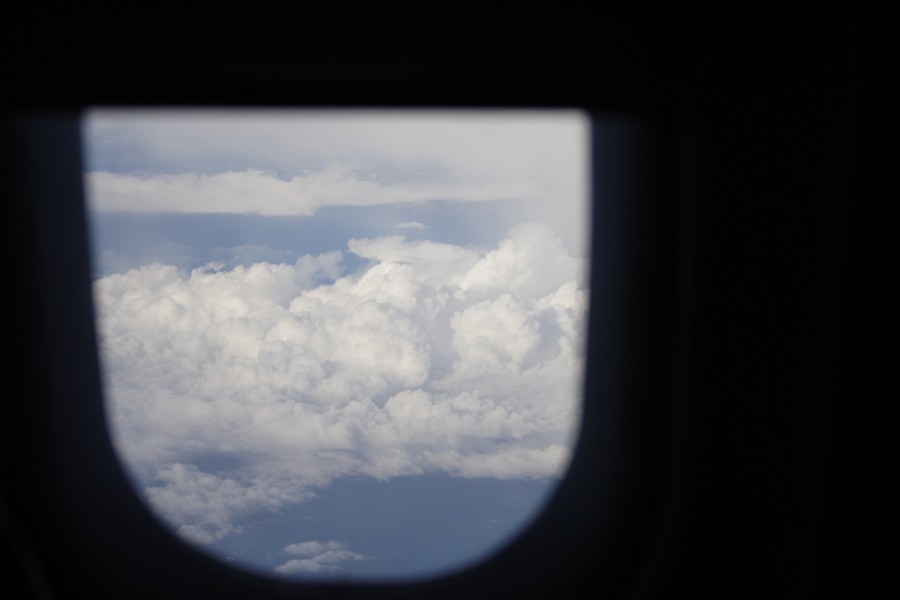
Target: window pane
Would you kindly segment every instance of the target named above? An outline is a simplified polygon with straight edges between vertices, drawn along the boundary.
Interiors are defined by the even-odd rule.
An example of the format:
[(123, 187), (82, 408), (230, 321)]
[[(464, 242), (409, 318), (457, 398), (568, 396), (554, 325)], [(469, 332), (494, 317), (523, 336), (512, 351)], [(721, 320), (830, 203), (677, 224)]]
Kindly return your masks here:
[(234, 564), (282, 577), (418, 578), (465, 566), (500, 548), (536, 516), (567, 468), (579, 419), (587, 290), (588, 222), (588, 120), (579, 112), (337, 112), (307, 111), (228, 112), (95, 110), (85, 116), (86, 183), (93, 244), (94, 287), (109, 426), (115, 447), (139, 495), (178, 536)]

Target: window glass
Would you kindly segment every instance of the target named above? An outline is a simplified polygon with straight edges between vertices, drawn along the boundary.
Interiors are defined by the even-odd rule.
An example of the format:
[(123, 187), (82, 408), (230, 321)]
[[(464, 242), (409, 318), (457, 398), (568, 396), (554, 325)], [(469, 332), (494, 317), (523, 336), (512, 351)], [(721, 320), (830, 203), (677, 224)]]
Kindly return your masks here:
[(83, 122), (87, 164), (85, 178), (92, 236), (94, 289), (108, 422), (115, 448), (139, 496), (176, 535), (225, 561), (279, 577), (360, 579), (422, 577), (466, 566), (500, 548), (537, 515), (567, 468), (579, 419), (587, 297), (589, 120), (580, 112), (238, 111), (89, 111)]

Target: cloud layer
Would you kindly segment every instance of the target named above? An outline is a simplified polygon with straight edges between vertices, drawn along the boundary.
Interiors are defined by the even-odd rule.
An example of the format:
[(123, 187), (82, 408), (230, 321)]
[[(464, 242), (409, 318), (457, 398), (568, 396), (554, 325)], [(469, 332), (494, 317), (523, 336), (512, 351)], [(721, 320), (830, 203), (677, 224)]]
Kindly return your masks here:
[(587, 116), (577, 111), (432, 111), (420, 110), (344, 111), (298, 110), (287, 111), (89, 110), (84, 122), (87, 165), (86, 185), (92, 210), (138, 212), (215, 213), (255, 213), (263, 215), (312, 215), (319, 207), (391, 205), (443, 200), (470, 201), (517, 199), (524, 218), (548, 223), (581, 255), (586, 255), (587, 234), (583, 212), (589, 193), (589, 129)]
[(366, 206), (420, 202), (449, 199), (460, 201), (484, 201), (504, 199), (535, 199), (540, 191), (534, 183), (526, 181), (497, 181), (469, 184), (428, 181), (396, 183), (382, 183), (365, 179), (343, 167), (332, 165), (321, 171), (282, 179), (274, 172), (254, 169), (207, 174), (190, 173), (153, 175), (99, 171), (86, 174), (86, 185), (94, 210), (123, 212), (226, 213), (272, 215), (312, 216), (318, 208), (328, 206)]
[[(586, 307), (583, 261), (571, 257), (549, 227), (526, 222), (512, 229), (494, 249), (477, 249), (393, 236), (349, 241), (348, 250), (370, 263), (358, 272), (341, 275), (342, 252), (303, 257), (294, 264), (261, 263), (227, 270), (214, 264), (190, 271), (157, 263), (99, 279), (94, 286), (113, 440), (153, 508), (185, 537), (205, 544), (239, 531), (242, 520), (304, 500), (337, 477), (385, 478), (441, 472), (461, 477), (542, 478), (559, 476), (566, 467), (578, 418), (582, 364), (582, 332)], [(322, 554), (298, 554), (301, 543), (281, 571), (307, 571), (355, 558), (346, 548), (321, 548)]]

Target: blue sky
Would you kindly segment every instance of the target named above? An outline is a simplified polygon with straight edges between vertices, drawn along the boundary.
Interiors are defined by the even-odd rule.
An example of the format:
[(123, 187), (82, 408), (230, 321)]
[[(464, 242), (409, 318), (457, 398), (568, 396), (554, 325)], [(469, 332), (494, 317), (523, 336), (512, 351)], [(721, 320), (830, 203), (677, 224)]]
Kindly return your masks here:
[(85, 179), (92, 229), (95, 297), (111, 434), (138, 492), (177, 535), (227, 561), (279, 577), (419, 577), (457, 568), (496, 550), (538, 512), (567, 467), (578, 421), (586, 288), (588, 126), (581, 113), (306, 112), (133, 112), (95, 110), (84, 121), (87, 156)]

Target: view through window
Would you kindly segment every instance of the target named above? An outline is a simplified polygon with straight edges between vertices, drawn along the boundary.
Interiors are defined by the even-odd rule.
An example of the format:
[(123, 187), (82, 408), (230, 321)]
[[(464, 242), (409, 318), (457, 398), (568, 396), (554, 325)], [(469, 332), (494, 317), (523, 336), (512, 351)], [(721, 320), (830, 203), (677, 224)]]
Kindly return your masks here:
[(589, 221), (588, 118), (577, 111), (438, 112), (434, 111), (134, 111), (97, 109), (85, 115), (86, 186), (93, 247), (94, 292), (109, 426), (115, 447), (139, 496), (177, 535), (225, 561), (276, 576), (355, 579), (422, 577), (465, 566), (498, 549), (538, 514), (568, 466), (579, 420), (586, 312)]

